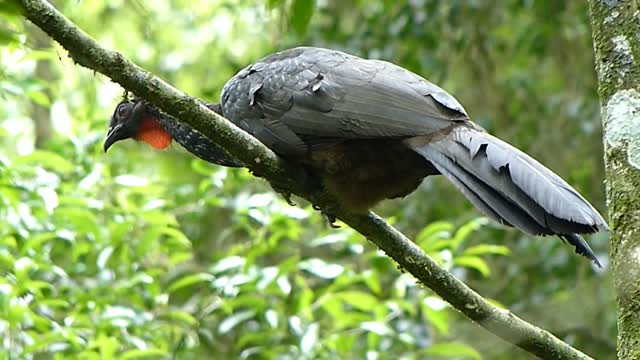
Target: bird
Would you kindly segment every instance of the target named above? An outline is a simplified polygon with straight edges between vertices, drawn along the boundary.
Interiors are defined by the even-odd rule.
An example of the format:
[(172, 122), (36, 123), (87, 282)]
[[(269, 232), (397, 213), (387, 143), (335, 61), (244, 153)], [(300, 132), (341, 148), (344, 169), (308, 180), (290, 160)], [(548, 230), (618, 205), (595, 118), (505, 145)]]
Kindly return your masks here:
[[(413, 192), (427, 176), (442, 175), (483, 214), (494, 221), (536, 236), (555, 235), (574, 246), (576, 252), (602, 267), (594, 252), (581, 235), (610, 230), (606, 221), (588, 201), (558, 175), (522, 151), (490, 134), (472, 120), (458, 100), (441, 88), (417, 74), (387, 61), (363, 58), (340, 51), (316, 47), (296, 47), (269, 55), (242, 69), (223, 86), (220, 103), (201, 102), (256, 138), (283, 158), (301, 165), (348, 211), (355, 213), (366, 212), (382, 200), (403, 197)], [(227, 167), (242, 167), (242, 163), (214, 142), (187, 124), (163, 113), (137, 97), (133, 102), (125, 99), (117, 105), (111, 118), (104, 144), (105, 153), (116, 141), (132, 138), (144, 142), (157, 149), (165, 149), (173, 140), (203, 160)]]

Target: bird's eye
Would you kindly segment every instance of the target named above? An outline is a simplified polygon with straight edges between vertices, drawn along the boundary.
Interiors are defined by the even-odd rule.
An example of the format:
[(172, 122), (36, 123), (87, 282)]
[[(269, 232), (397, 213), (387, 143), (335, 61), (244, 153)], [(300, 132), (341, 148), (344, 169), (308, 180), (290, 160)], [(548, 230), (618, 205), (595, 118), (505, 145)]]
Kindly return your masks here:
[(119, 118), (124, 120), (124, 119), (128, 118), (131, 112), (131, 106), (128, 105), (130, 104), (122, 104), (118, 107), (117, 112)]

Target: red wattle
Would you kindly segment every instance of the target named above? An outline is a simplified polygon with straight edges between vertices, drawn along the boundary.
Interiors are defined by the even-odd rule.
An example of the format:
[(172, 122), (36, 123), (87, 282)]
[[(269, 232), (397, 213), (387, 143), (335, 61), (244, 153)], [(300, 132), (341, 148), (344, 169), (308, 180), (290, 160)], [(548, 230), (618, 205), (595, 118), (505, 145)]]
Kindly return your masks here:
[(154, 117), (146, 117), (142, 119), (142, 121), (138, 133), (134, 139), (143, 141), (154, 148), (161, 150), (167, 148), (171, 143), (172, 139), (170, 135), (159, 123)]

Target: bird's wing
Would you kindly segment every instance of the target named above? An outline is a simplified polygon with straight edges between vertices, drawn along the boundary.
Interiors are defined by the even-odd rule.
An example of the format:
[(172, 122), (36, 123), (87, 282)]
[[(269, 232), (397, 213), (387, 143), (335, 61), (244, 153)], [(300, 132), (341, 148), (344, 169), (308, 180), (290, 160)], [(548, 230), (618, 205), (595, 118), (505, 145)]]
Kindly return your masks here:
[(440, 88), (412, 72), (387, 62), (376, 60), (366, 60), (337, 51), (317, 48), (295, 48), (266, 58), (244, 69), (225, 86), (222, 99), (225, 116), (242, 121), (240, 125), (260, 138), (260, 134), (298, 145), (308, 143), (310, 139), (345, 139), (412, 136), (430, 134), (446, 128), (454, 121), (468, 119), (466, 112), (457, 100)]

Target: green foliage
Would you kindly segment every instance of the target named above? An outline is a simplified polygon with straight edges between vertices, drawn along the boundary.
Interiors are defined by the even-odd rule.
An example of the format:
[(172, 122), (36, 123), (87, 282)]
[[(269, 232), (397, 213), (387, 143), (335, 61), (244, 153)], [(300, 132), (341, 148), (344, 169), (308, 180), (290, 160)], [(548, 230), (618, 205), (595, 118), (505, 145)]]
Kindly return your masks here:
[(290, 17), (291, 25), (298, 35), (304, 35), (307, 29), (309, 23), (313, 14), (315, 6), (315, 0), (292, 0)]
[[(1, 325), (11, 352), (21, 357), (49, 353), (82, 358), (125, 359), (191, 354), (212, 351), (245, 357), (254, 354), (268, 357), (286, 354), (296, 357), (346, 357), (369, 352), (409, 353), (480, 358), (479, 354), (466, 345), (444, 341), (432, 346), (424, 346), (448, 335), (448, 305), (428, 295), (407, 275), (388, 277), (395, 264), (369, 246), (363, 247), (362, 238), (349, 229), (324, 231), (309, 209), (290, 208), (271, 193), (242, 194), (226, 199), (234, 210), (232, 229), (241, 242), (209, 257), (210, 264), (194, 262), (191, 243), (183, 232), (169, 202), (159, 200), (169, 196), (159, 184), (134, 175), (110, 176), (104, 167), (97, 173), (94, 163), (80, 160), (88, 154), (79, 151), (69, 160), (49, 150), (36, 150), (28, 155), (15, 157), (3, 163), (0, 192), (2, 224), (0, 300)], [(420, 238), (434, 256), (444, 259), (450, 268), (456, 265), (456, 252), (481, 222), (475, 221), (446, 236), (434, 230), (434, 226), (454, 230), (449, 222), (426, 226)], [(229, 181), (223, 170), (210, 170), (209, 175)], [(211, 189), (205, 184), (193, 195), (206, 196)], [(484, 260), (474, 255), (459, 256), (484, 264)], [(64, 141), (60, 149), (73, 146)]]
[[(523, 356), (476, 328), (365, 240), (349, 229), (331, 230), (307, 203), (291, 208), (246, 170), (221, 169), (202, 162), (175, 147), (160, 154), (132, 141), (120, 143), (106, 155), (100, 149), (107, 121), (123, 90), (103, 77), (75, 66), (64, 52), (2, 3), (0, 10), (0, 314), (0, 359), (82, 358), (93, 359), (184, 358), (308, 358), (392, 358), (511, 359)], [(355, 1), (267, 0), (258, 6), (248, 1), (154, 1), (55, 2), (64, 13), (103, 44), (117, 50), (191, 95), (215, 101), (225, 81), (244, 65), (272, 51), (295, 45), (308, 44), (341, 48), (357, 54), (391, 60), (424, 75), (454, 93), (483, 126), (517, 144), (559, 172), (597, 203), (601, 201), (600, 145), (595, 93), (585, 6), (571, 3), (507, 1), (503, 3), (468, 1), (361, 2)], [(445, 181), (428, 179), (418, 192), (402, 200), (388, 202), (377, 208), (435, 259), (480, 292), (600, 358), (609, 358), (615, 326), (609, 282), (554, 238), (535, 240), (487, 223)], [(604, 259), (603, 237), (591, 242)]]

